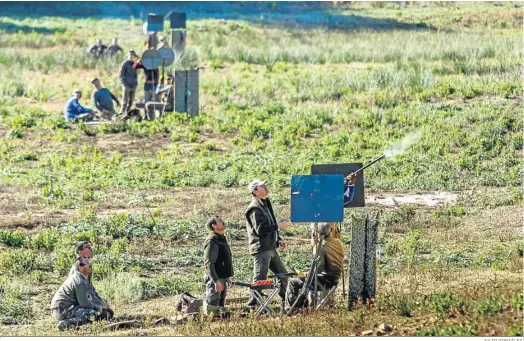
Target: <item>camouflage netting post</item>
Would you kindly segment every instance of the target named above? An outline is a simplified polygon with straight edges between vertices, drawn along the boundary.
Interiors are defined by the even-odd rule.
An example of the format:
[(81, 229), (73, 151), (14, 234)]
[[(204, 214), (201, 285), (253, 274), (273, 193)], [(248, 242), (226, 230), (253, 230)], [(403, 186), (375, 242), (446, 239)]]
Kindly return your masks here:
[(192, 118), (199, 114), (199, 70), (175, 71), (175, 112), (188, 112)]
[(171, 30), (171, 37), (172, 47), (174, 50), (178, 58), (185, 52), (186, 40), (186, 38), (187, 34), (185, 30), (178, 29), (175, 29)]
[(378, 220), (366, 217), (365, 219), (357, 218), (353, 218), (351, 231), (350, 258), (349, 286), (348, 291), (348, 309), (352, 310), (356, 301), (360, 298), (365, 303), (375, 297), (376, 281), (376, 245), (378, 234)]

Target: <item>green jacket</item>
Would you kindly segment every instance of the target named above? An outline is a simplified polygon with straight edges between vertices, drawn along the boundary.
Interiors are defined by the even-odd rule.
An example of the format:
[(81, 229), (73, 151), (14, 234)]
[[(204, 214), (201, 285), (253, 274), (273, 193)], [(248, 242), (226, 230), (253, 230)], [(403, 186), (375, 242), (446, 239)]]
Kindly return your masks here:
[(204, 248), (204, 256), (205, 272), (215, 283), (219, 279), (226, 279), (233, 276), (232, 254), (226, 238), (226, 237), (213, 231), (211, 231), (205, 241)]
[[(91, 274), (88, 278), (88, 286), (90, 293), (91, 293), (93, 302), (97, 304), (101, 305), (105, 302), (104, 301), (97, 292), (95, 288), (92, 283), (92, 276)], [(69, 276), (71, 276), (75, 274), (76, 272), (75, 265), (74, 263), (69, 273)]]
[(262, 199), (254, 197), (248, 207), (245, 213), (246, 221), (246, 225), (248, 236), (249, 252), (253, 255), (264, 251), (276, 249), (279, 245), (280, 238), (278, 230), (278, 225), (269, 199)]
[(337, 238), (326, 237), (322, 242), (320, 249), (320, 258), (318, 272), (319, 277), (323, 277), (330, 285), (337, 285), (340, 278), (343, 274), (344, 260), (345, 249), (343, 243)]
[(71, 276), (69, 276), (56, 293), (53, 298), (51, 304), (51, 309), (60, 309), (58, 308), (66, 309), (71, 306), (79, 306), (83, 308), (90, 309), (98, 311), (102, 305), (91, 302), (93, 301), (90, 293), (88, 280), (80, 272), (76, 272)]

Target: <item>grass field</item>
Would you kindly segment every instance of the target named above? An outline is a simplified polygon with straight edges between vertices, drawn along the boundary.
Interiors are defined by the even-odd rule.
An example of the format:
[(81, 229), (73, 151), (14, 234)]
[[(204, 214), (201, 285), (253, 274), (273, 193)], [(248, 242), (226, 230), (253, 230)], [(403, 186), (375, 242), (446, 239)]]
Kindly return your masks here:
[[(98, 36), (106, 42), (117, 36), (124, 50), (143, 51), (142, 20), (136, 17), (60, 16), (38, 8), (30, 15), (15, 7), (0, 16), (0, 242), (0, 335), (481, 335), (523, 335), (523, 295), (522, 182), (523, 130), (522, 41), (523, 8), (521, 3), (334, 3), (290, 5), (268, 2), (266, 8), (251, 11), (215, 4), (206, 12), (188, 8), (188, 47), (173, 69), (200, 66), (200, 115), (193, 120), (179, 113), (152, 122), (70, 126), (63, 119), (62, 109), (74, 87), (84, 91), (83, 104), (90, 107), (91, 79), (97, 77), (118, 96), (122, 96), (117, 76), (121, 58), (94, 61), (84, 53)], [(206, 234), (205, 221), (215, 214), (225, 218), (234, 256), (235, 280), (251, 280), (252, 270), (243, 215), (250, 198), (244, 187), (254, 178), (268, 179), (278, 219), (287, 220), (290, 214), (289, 183), (293, 174), (309, 174), (312, 163), (368, 162), (395, 141), (412, 132), (421, 132), (421, 140), (404, 154), (366, 169), (366, 195), (371, 198), (446, 192), (458, 197), (435, 206), (400, 204), (392, 206), (377, 204), (346, 211), (343, 240), (349, 242), (351, 218), (380, 213), (379, 242), (385, 253), (377, 264), (377, 295), (374, 306), (348, 311), (339, 285), (336, 310), (292, 317), (234, 318), (226, 322), (194, 321), (185, 325), (154, 327), (156, 318), (173, 316), (180, 292), (202, 293), (202, 243)], [(94, 244), (95, 287), (114, 306), (118, 320), (133, 318), (143, 322), (140, 328), (106, 331), (102, 322), (59, 334), (47, 307), (74, 260), (74, 242), (88, 238)], [(284, 234), (290, 248), (280, 253), (288, 269), (307, 268), (310, 256), (307, 225), (296, 224)], [(234, 287), (229, 297), (247, 296), (245, 291)], [(380, 324), (391, 325), (392, 331), (380, 331)], [(138, 99), (144, 98), (139, 85)]]

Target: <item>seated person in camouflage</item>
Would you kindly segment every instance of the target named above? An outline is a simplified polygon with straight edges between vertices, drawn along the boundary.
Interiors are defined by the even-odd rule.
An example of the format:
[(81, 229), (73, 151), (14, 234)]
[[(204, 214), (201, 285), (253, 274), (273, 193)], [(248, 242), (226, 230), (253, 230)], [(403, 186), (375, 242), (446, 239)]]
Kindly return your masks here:
[(101, 39), (97, 39), (95, 44), (90, 48), (88, 52), (89, 56), (97, 58), (99, 58), (103, 56), (107, 48), (107, 46), (103, 44)]
[(165, 87), (161, 87), (157, 88), (156, 93), (156, 97), (160, 98), (161, 95), (164, 95), (164, 102), (148, 102), (145, 104), (147, 119), (152, 121), (155, 117), (157, 109), (160, 113), (160, 118), (164, 112), (172, 112), (174, 108), (175, 85), (173, 83), (173, 75), (168, 73), (167, 78), (167, 84)]
[(91, 261), (86, 257), (80, 257), (76, 259), (75, 267), (75, 271), (74, 275), (68, 277), (64, 283), (60, 287), (54, 296), (51, 303), (51, 312), (53, 317), (60, 321), (56, 327), (60, 330), (64, 330), (72, 326), (77, 326), (85, 324), (89, 322), (92, 316), (97, 320), (102, 318), (103, 309), (109, 308), (107, 304), (97, 304), (92, 302), (89, 288), (88, 279), (92, 271)]
[[(112, 319), (114, 315), (114, 312), (104, 299), (100, 297), (100, 296), (93, 285), (92, 280), (92, 273), (88, 277), (88, 288), (91, 294), (92, 302), (98, 305), (102, 305), (106, 304), (108, 306), (104, 308), (102, 314), (104, 319)], [(86, 257), (92, 260), (93, 254), (91, 245), (89, 241), (81, 241), (77, 243), (75, 251), (77, 257)], [(76, 264), (73, 264), (68, 276), (73, 276), (76, 271)]]
[[(320, 247), (317, 279), (320, 291), (329, 289), (337, 285), (341, 275), (343, 275), (344, 247), (340, 239), (331, 237), (331, 224), (327, 223), (320, 223), (318, 226), (318, 233), (324, 238)], [(305, 276), (308, 276), (306, 271), (303, 277), (289, 279), (286, 291), (286, 310), (289, 310), (299, 296), (301, 290), (305, 282)], [(306, 299), (302, 302), (299, 302), (298, 307), (306, 307)], [(315, 254), (315, 247), (313, 247), (313, 254)], [(314, 245), (314, 238), (311, 243)]]
[(95, 78), (92, 82), (96, 89), (92, 95), (93, 105), (99, 110), (103, 117), (109, 120), (113, 119), (117, 113), (114, 108), (113, 101), (115, 101), (118, 107), (120, 107), (120, 103), (117, 97), (110, 92), (107, 88), (103, 88), (99, 79)]
[(216, 315), (221, 312), (221, 308), (224, 308), (227, 290), (231, 285), (230, 277), (233, 277), (232, 254), (226, 238), (224, 235), (225, 229), (224, 223), (219, 217), (214, 217), (207, 222), (207, 226), (210, 231), (204, 245), (204, 261), (205, 267), (204, 282), (206, 288), (204, 306), (204, 310), (206, 314), (214, 313)]
[(91, 109), (83, 107), (79, 102), (79, 101), (82, 96), (81, 90), (74, 90), (72, 94), (73, 97), (69, 99), (65, 107), (64, 112), (64, 118), (68, 121), (78, 122), (79, 121), (88, 121), (93, 119), (95, 115), (95, 111)]

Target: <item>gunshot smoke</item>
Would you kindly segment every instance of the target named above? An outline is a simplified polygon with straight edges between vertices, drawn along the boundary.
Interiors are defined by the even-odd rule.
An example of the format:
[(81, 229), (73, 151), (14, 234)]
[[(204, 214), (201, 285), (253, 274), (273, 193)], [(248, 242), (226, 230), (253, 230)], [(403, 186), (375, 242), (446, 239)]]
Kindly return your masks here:
[(384, 155), (388, 158), (393, 158), (401, 154), (408, 148), (419, 141), (421, 137), (421, 133), (420, 132), (416, 132), (410, 134), (406, 136), (401, 140), (394, 143), (390, 146), (384, 151)]

